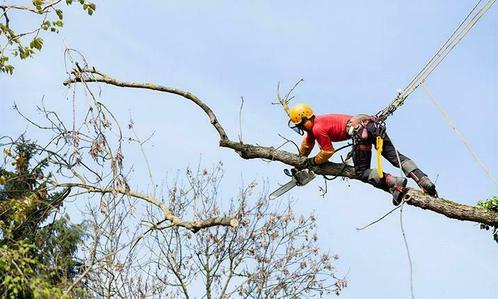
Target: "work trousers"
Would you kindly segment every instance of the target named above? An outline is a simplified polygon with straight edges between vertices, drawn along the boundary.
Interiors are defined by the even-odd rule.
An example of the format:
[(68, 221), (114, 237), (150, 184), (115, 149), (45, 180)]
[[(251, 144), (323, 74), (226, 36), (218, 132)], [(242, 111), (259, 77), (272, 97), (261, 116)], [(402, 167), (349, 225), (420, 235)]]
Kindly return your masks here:
[[(355, 130), (356, 137), (352, 139), (354, 140), (352, 158), (353, 158), (355, 175), (361, 180), (372, 184), (383, 189), (387, 188), (384, 181), (377, 176), (375, 176), (376, 170), (371, 168), (372, 144), (375, 146), (376, 142), (376, 137), (382, 134), (378, 128), (375, 122), (370, 121), (365, 125)], [(394, 166), (400, 168), (399, 162), (403, 162), (410, 159), (406, 156), (398, 152), (399, 157), (399, 161), (396, 152), (396, 150), (387, 134), (384, 131), (383, 136), (383, 147), (382, 156)]]

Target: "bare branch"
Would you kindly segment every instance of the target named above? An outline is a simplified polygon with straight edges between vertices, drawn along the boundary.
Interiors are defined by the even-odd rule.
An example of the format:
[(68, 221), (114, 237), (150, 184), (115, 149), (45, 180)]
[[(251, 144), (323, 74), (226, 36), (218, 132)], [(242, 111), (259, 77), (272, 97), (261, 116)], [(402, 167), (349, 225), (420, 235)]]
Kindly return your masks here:
[(220, 140), (229, 140), (224, 129), (218, 121), (213, 111), (203, 102), (198, 98), (189, 92), (174, 88), (150, 83), (123, 82), (112, 78), (98, 71), (94, 68), (84, 68), (80, 70), (73, 70), (72, 75), (73, 73), (74, 78), (65, 81), (63, 84), (68, 85), (72, 83), (83, 82), (100, 82), (117, 86), (123, 87), (144, 89), (148, 89), (163, 92), (179, 95), (193, 102), (198, 106), (206, 113), (210, 120), (210, 122), (215, 128), (220, 136)]
[(63, 183), (58, 185), (58, 187), (73, 188), (71, 187), (84, 189), (92, 193), (109, 194), (120, 194), (129, 196), (143, 200), (160, 208), (164, 215), (164, 218), (169, 221), (174, 225), (183, 227), (195, 232), (199, 231), (201, 229), (214, 226), (221, 226), (238, 227), (238, 221), (236, 218), (224, 217), (224, 216), (192, 221), (186, 221), (181, 219), (174, 214), (169, 207), (154, 197), (134, 191), (123, 188), (99, 188), (97, 186), (79, 183)]
[(300, 83), (304, 82), (304, 79), (301, 78), (301, 79), (297, 81), (294, 85), (283, 98), (280, 95), (280, 82), (277, 83), (277, 103), (272, 103), (275, 104), (280, 104), (288, 116), (289, 114), (289, 105), (290, 101), (295, 97), (291, 96), (292, 93), (297, 87)]

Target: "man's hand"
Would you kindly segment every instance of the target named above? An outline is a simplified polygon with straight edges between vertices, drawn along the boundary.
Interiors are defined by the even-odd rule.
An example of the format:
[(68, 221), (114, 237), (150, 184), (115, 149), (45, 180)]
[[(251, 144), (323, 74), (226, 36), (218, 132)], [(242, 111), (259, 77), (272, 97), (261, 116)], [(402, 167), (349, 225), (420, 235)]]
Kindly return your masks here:
[(306, 160), (305, 164), (306, 168), (310, 168), (314, 167), (318, 165), (315, 161), (315, 157), (313, 157), (306, 159)]

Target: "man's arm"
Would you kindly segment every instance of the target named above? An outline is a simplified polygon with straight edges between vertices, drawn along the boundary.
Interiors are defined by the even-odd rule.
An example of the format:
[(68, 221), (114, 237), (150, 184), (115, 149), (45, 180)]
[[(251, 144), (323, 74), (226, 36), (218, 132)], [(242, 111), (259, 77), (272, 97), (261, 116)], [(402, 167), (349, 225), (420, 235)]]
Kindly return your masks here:
[(335, 150), (330, 139), (326, 133), (324, 133), (316, 137), (321, 149), (317, 155), (313, 158), (310, 158), (310, 163), (313, 164), (317, 165), (322, 164), (328, 161), (330, 157), (334, 154)]
[(306, 137), (302, 140), (299, 151), (301, 156), (308, 157), (312, 150), (314, 146), (315, 142), (315, 138), (313, 137), (308, 133), (307, 133)]

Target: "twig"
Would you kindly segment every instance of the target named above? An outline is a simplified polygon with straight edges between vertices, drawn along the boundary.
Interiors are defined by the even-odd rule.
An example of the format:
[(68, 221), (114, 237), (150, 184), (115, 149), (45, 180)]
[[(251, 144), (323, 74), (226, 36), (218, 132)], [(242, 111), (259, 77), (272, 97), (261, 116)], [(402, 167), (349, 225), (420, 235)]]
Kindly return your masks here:
[(242, 112), (244, 103), (244, 99), (242, 95), (241, 98), (241, 103), (239, 111), (239, 140), (242, 144), (243, 137), (242, 132)]
[(402, 206), (398, 206), (392, 209), (381, 217), (374, 221), (362, 227), (358, 228), (356, 228), (357, 231), (361, 231), (379, 222), (385, 218), (393, 212), (401, 207)]
[(285, 140), (288, 143), (292, 143), (295, 147), (298, 153), (300, 152), (299, 146), (293, 141), (287, 138), (280, 134), (278, 134), (278, 136)]
[(277, 82), (277, 102), (271, 103), (275, 105), (276, 105), (280, 104), (288, 116), (289, 114), (289, 102), (295, 97), (291, 96), (292, 93), (300, 83), (304, 81), (304, 79), (300, 78), (294, 85), (283, 98), (280, 95), (280, 82)]

